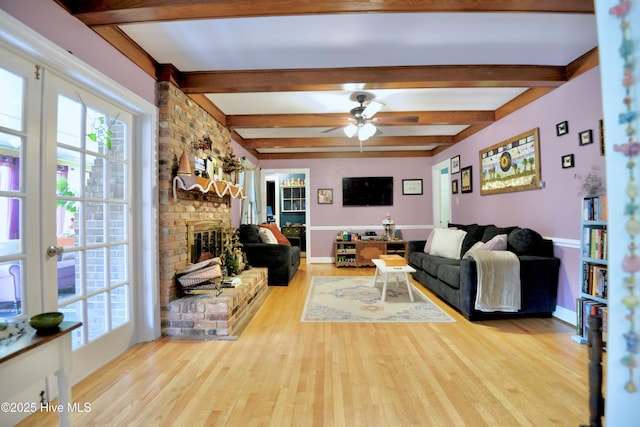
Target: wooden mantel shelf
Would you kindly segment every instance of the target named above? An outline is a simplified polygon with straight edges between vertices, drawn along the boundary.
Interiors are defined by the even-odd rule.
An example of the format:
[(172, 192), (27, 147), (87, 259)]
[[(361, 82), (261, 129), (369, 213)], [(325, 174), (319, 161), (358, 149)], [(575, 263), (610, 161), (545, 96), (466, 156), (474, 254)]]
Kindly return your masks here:
[(246, 197), (242, 186), (222, 181), (216, 181), (196, 176), (176, 176), (173, 181), (173, 195), (174, 199), (177, 199), (176, 190), (178, 188), (186, 191), (197, 190), (204, 194), (211, 192), (213, 192), (220, 198), (227, 196), (243, 199)]

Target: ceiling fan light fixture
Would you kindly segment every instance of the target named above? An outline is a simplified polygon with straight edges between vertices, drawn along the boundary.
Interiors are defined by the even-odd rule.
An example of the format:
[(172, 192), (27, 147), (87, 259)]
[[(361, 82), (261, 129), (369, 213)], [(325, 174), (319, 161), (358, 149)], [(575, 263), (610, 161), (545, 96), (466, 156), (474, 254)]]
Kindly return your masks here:
[(358, 137), (360, 141), (364, 141), (368, 139), (373, 136), (376, 132), (377, 130), (376, 128), (373, 124), (369, 123), (365, 123), (360, 129), (358, 133)]
[(345, 127), (344, 128), (344, 132), (346, 136), (350, 138), (354, 136), (358, 130), (358, 128), (355, 124), (351, 124)]

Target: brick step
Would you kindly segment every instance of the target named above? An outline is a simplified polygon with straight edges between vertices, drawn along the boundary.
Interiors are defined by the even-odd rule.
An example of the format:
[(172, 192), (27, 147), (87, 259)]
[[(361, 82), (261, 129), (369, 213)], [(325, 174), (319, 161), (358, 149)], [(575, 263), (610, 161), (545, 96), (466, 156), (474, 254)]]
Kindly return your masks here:
[(268, 291), (266, 268), (253, 268), (239, 273), (241, 282), (236, 288), (224, 288), (221, 295), (215, 296), (216, 290), (204, 291), (194, 291), (194, 293), (172, 301), (166, 306), (161, 308), (161, 327), (162, 335), (185, 339), (235, 339), (244, 328), (266, 298)]

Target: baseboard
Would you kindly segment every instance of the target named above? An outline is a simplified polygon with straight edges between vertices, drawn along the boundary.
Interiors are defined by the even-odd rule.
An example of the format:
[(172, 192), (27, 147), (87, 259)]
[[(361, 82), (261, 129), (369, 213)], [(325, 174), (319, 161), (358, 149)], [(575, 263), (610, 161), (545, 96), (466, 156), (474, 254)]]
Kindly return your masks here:
[(331, 264), (335, 262), (335, 261), (334, 257), (309, 257), (311, 258), (307, 258), (307, 263), (312, 264), (312, 263), (325, 264)]
[(576, 326), (576, 312), (563, 307), (557, 306), (555, 310), (552, 315), (556, 318), (565, 322), (573, 326)]

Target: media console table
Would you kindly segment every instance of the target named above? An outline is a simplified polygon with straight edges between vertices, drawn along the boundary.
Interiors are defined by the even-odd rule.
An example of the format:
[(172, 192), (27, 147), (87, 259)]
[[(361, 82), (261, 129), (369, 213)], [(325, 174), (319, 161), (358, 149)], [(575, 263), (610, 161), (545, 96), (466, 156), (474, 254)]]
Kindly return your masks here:
[(39, 335), (34, 329), (27, 325), (26, 334), (15, 342), (0, 348), (0, 376), (4, 385), (0, 389), (0, 401), (8, 402), (11, 397), (54, 372), (57, 379), (58, 396), (59, 420), (61, 426), (70, 426), (71, 389), (68, 378), (71, 367), (72, 348), (71, 343), (71, 332), (81, 326), (82, 322), (68, 321), (62, 321), (57, 332), (46, 335)]
[(408, 253), (408, 245), (406, 241), (398, 240), (367, 240), (347, 241), (335, 240), (334, 247), (335, 263), (336, 267), (374, 267), (373, 259), (378, 259), (380, 255), (391, 254), (396, 254), (406, 258)]

